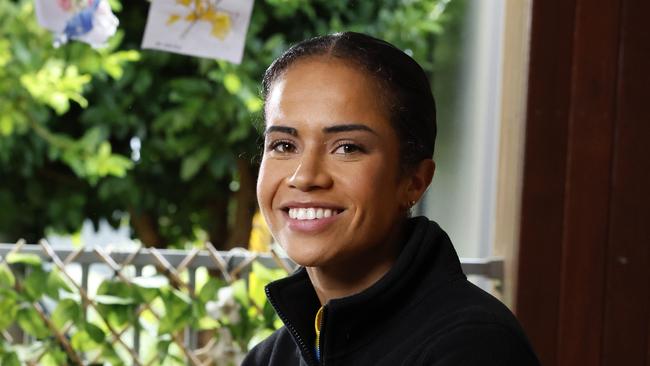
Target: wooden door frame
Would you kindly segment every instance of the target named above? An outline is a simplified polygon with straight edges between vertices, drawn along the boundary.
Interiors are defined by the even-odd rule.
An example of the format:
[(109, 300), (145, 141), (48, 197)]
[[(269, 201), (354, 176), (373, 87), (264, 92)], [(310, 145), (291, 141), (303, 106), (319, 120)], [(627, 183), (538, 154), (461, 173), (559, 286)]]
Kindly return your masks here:
[[(650, 222), (647, 211), (633, 206), (650, 207), (647, 190), (637, 186), (650, 187), (649, 165), (638, 156), (648, 154), (650, 117), (643, 103), (644, 85), (650, 84), (647, 70), (650, 63), (650, 40), (645, 19), (650, 10), (646, 0), (534, 0), (532, 11), (530, 54), (517, 282), (515, 309), (544, 365), (589, 365), (648, 364), (650, 360), (650, 313), (648, 309), (650, 290), (650, 241), (648, 237)], [(625, 342), (619, 338), (627, 333)]]

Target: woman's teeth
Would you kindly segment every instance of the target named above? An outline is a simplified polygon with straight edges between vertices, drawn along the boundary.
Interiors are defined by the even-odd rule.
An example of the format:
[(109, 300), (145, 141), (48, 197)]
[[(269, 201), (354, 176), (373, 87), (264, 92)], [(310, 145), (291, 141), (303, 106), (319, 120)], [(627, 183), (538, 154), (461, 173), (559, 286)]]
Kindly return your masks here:
[(325, 218), (330, 217), (339, 213), (335, 210), (324, 208), (290, 208), (288, 213), (290, 218), (294, 219), (303, 220), (309, 220)]

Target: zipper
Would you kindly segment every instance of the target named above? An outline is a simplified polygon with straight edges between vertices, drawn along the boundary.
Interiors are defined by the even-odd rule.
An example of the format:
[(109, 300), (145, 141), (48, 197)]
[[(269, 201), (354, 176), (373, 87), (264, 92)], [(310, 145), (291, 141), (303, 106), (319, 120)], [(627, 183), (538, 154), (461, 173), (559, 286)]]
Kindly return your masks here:
[(316, 338), (315, 346), (316, 350), (316, 357), (319, 362), (321, 361), (321, 349), (320, 336), (323, 322), (322, 321), (322, 315), (324, 311), (324, 307), (322, 305), (317, 312), (315, 317), (315, 321), (318, 322), (315, 326)]
[[(316, 361), (313, 352), (304, 340), (299, 334), (295, 328), (288, 320), (284, 313), (280, 311), (273, 297), (272, 297), (268, 288), (265, 288), (265, 292), (269, 301), (282, 321), (290, 332), (294, 337), (298, 344), (303, 354), (306, 354), (314, 356), (307, 360), (309, 364), (313, 366), (318, 366), (323, 364)], [(321, 359), (322, 361), (322, 354)]]
[(322, 314), (319, 327), (320, 330), (318, 340), (318, 350), (320, 358), (319, 363), (320, 361), (320, 365), (324, 365), (324, 361), (323, 342), (325, 332), (324, 325), (327, 314), (326, 309), (327, 311), (327, 305), (322, 305)]

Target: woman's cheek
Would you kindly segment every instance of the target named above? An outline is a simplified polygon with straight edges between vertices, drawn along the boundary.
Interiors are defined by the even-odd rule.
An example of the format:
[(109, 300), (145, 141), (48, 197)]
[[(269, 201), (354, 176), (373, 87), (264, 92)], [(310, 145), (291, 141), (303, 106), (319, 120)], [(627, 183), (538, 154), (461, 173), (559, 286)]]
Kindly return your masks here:
[(269, 176), (269, 174), (273, 170), (269, 168), (267, 160), (263, 158), (260, 168), (259, 173), (257, 185), (257, 193), (258, 203), (263, 214), (268, 223), (269, 221), (272, 208), (272, 198), (273, 196), (272, 191), (272, 187), (276, 185), (271, 183), (272, 177)]

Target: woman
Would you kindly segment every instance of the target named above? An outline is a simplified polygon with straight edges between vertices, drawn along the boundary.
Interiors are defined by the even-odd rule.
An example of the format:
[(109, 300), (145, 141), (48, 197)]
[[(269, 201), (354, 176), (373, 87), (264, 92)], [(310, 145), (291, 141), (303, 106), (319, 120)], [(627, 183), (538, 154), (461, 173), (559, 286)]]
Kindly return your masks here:
[(294, 274), (267, 286), (267, 296), (285, 325), (251, 351), (243, 365), (536, 365), (537, 361), (519, 325), (505, 306), (467, 281), (449, 238), (439, 226), (423, 217), (410, 218), (409, 210), (421, 197), (431, 182), (435, 166), (432, 159), (436, 132), (435, 108), (429, 82), (420, 66), (408, 56), (390, 44), (362, 34), (347, 32), (307, 40), (292, 47), (276, 60), (265, 73), (263, 84), (265, 103), (265, 143), (258, 183), (259, 204), (274, 237), (301, 268)]

